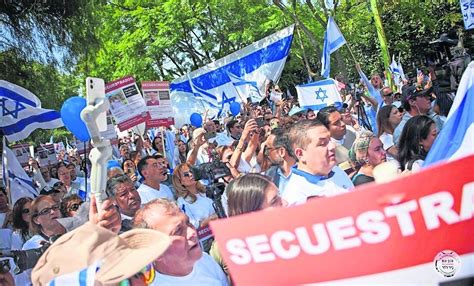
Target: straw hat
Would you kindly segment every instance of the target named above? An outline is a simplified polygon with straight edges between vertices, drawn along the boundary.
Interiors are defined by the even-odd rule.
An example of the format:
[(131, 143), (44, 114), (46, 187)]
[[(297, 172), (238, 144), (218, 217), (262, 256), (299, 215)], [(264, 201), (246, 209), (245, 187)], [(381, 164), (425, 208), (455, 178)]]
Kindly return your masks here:
[(134, 229), (118, 235), (106, 229), (88, 222), (82, 226), (62, 236), (48, 248), (36, 264), (31, 276), (33, 285), (45, 285), (54, 279), (72, 273), (78, 272), (98, 263), (99, 268), (94, 277), (94, 285), (110, 285), (117, 284), (141, 271), (146, 266), (151, 263), (164, 253), (170, 244), (170, 237), (160, 232), (148, 229)]

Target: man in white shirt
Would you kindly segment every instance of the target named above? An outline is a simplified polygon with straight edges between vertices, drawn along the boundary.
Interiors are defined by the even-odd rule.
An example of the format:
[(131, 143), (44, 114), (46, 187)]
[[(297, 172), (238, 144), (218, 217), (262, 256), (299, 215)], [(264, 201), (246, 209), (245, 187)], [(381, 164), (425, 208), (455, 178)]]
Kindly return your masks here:
[(174, 201), (174, 196), (170, 188), (165, 185), (160, 183), (167, 179), (167, 166), (166, 161), (162, 156), (157, 154), (153, 156), (147, 156), (141, 159), (138, 164), (137, 167), (139, 174), (144, 178), (144, 182), (139, 186), (138, 191), (142, 204), (145, 204), (150, 201), (157, 198), (166, 198)]
[(196, 229), (190, 224), (187, 216), (181, 212), (177, 205), (173, 202), (163, 199), (157, 199), (145, 205), (135, 214), (134, 225), (135, 228), (146, 228), (160, 231), (170, 236), (172, 242), (168, 249), (153, 263), (155, 272), (155, 278), (149, 285), (216, 285), (228, 285), (228, 279), (218, 264), (207, 254), (203, 253), (199, 245)]
[(335, 145), (331, 140), (329, 131), (322, 123), (317, 120), (303, 120), (293, 125), (290, 129), (288, 135), (292, 151), (297, 160), (297, 167), (292, 169), (292, 174), (281, 197), (290, 205), (296, 205), (305, 203), (310, 197), (322, 197), (333, 196), (348, 192), (350, 188), (354, 187), (349, 177), (340, 168), (336, 166)]
[(317, 118), (330, 132), (331, 140), (335, 143), (336, 147), (335, 151), (336, 157), (336, 162), (339, 167), (343, 170), (348, 170), (352, 168), (348, 161), (349, 159), (349, 150), (356, 138), (356, 133), (347, 128), (343, 120), (341, 113), (333, 106), (329, 106), (322, 109), (318, 112)]

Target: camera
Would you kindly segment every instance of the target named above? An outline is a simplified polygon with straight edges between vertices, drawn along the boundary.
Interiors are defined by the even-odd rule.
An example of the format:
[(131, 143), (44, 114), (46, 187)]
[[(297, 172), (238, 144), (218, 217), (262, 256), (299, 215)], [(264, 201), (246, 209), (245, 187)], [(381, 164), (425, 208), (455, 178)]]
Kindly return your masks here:
[(209, 163), (204, 163), (197, 166), (192, 167), (191, 171), (193, 175), (196, 180), (203, 180), (201, 179), (207, 180), (211, 182), (215, 182), (221, 178), (231, 175), (230, 169), (224, 163), (219, 160), (215, 160)]
[(206, 186), (206, 196), (213, 200), (213, 206), (219, 218), (225, 218), (226, 214), (222, 204), (222, 196), (225, 190), (225, 184), (217, 181), (220, 179), (231, 175), (230, 169), (221, 161), (217, 159), (209, 163), (205, 163), (191, 168), (191, 172), (192, 172), (195, 179), (198, 180), (204, 179), (209, 181), (211, 183)]
[(362, 99), (362, 95), (364, 94), (364, 90), (362, 88), (358, 87), (359, 88), (355, 88), (353, 93), (354, 95), (354, 99), (357, 101), (361, 101)]
[[(51, 244), (46, 242), (42, 247), (34, 249), (26, 250), (17, 250), (5, 251), (0, 254), (0, 257), (9, 257), (13, 258), (17, 267), (14, 272), (16, 274), (20, 274), (26, 270), (34, 268), (35, 265), (42, 255), (48, 248)], [(2, 264), (2, 267), (6, 267), (6, 264)], [(9, 265), (8, 263), (8, 267), (10, 267)]]

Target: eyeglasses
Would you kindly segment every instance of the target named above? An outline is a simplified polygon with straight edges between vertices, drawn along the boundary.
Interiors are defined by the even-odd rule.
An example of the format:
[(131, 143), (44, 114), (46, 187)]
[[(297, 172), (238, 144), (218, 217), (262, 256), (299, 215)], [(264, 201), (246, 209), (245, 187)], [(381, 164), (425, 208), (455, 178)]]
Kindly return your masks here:
[(37, 216), (41, 216), (46, 215), (50, 213), (51, 213), (52, 209), (54, 211), (60, 210), (58, 209), (60, 208), (58, 204), (57, 204), (55, 205), (54, 205), (48, 208), (46, 208), (40, 211), (35, 215)]
[(68, 209), (70, 211), (77, 211), (80, 206), (81, 206), (82, 202), (80, 203), (75, 203), (69, 206)]
[(270, 152), (271, 151), (277, 148), (273, 147), (265, 147), (264, 150), (264, 156), (265, 154), (267, 157)]
[(29, 214), (30, 212), (30, 211), (27, 207), (26, 209), (22, 209), (21, 213), (24, 214)]

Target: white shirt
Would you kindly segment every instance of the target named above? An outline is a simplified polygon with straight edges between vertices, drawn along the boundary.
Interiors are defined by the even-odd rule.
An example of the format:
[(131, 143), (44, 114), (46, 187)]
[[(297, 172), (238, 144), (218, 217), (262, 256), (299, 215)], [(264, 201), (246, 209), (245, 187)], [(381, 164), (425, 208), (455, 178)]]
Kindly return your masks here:
[(201, 258), (195, 263), (193, 269), (191, 273), (185, 276), (177, 277), (179, 276), (171, 276), (162, 274), (155, 270), (155, 278), (150, 285), (156, 286), (167, 285), (175, 286), (182, 285), (191, 285), (195, 286), (199, 285), (206, 286), (213, 286), (228, 285), (228, 281), (227, 277), (224, 273), (221, 268), (213, 259), (213, 258), (206, 253), (203, 253)]
[[(379, 138), (381, 141), (383, 145), (383, 149), (386, 151), (395, 145), (393, 140), (393, 136), (394, 135), (383, 132), (381, 136)], [(395, 158), (388, 153), (386, 153), (387, 162), (388, 161), (392, 161), (396, 160)]]
[(351, 180), (343, 170), (336, 166), (332, 170), (334, 173), (331, 178), (318, 180), (318, 176), (314, 176), (310, 174), (294, 168), (292, 170), (292, 174), (283, 192), (282, 197), (288, 204), (288, 206), (297, 205), (305, 203), (309, 197), (315, 196), (318, 197), (329, 197), (349, 192), (354, 186)]
[(250, 161), (251, 162), (248, 162), (241, 156), (239, 164), (237, 169), (238, 169), (239, 172), (244, 174), (249, 173), (259, 173), (261, 172), (261, 168), (257, 161), (256, 156), (253, 156)]
[(177, 203), (179, 207), (188, 217), (191, 223), (198, 229), (201, 221), (216, 213), (215, 212), (212, 200), (206, 197), (206, 195), (200, 193), (196, 195), (197, 199), (194, 203), (190, 203), (187, 199), (186, 201), (183, 197), (178, 197)]
[(157, 190), (143, 183), (140, 186), (137, 190), (141, 199), (141, 204), (143, 205), (155, 199), (160, 198), (165, 198), (174, 201), (174, 196), (170, 188), (165, 185), (161, 184), (159, 190)]

